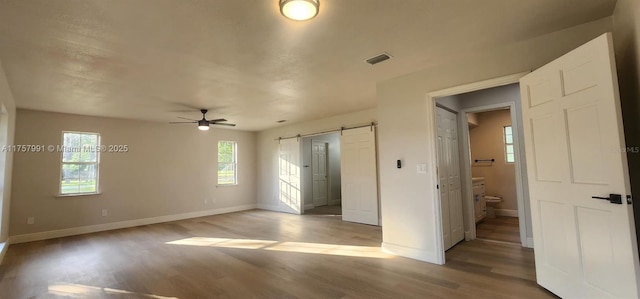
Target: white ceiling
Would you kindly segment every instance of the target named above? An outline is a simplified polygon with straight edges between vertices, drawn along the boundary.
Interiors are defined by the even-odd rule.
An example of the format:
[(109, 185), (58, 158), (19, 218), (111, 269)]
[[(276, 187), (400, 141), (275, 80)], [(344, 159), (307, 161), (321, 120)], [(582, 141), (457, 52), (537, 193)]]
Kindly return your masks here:
[[(211, 108), (208, 118), (226, 117), (244, 130), (260, 130), (277, 126), (276, 120), (285, 119), (294, 122), (319, 118), (376, 107), (376, 82), (465, 56), (470, 53), (520, 41), (609, 16), (613, 13), (616, 0), (321, 0), (320, 14), (314, 19), (306, 22), (289, 21), (280, 15), (277, 0), (134, 0), (0, 0), (0, 58), (18, 107), (57, 112), (160, 121), (175, 121), (177, 116), (199, 118), (198, 108)], [(363, 60), (385, 51), (395, 58), (374, 66), (367, 65)]]

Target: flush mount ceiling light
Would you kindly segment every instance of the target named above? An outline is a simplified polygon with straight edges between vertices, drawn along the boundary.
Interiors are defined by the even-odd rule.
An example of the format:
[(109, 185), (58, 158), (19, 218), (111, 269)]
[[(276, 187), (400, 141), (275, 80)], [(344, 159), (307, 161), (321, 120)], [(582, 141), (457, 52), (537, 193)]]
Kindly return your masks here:
[(318, 14), (319, 8), (319, 0), (280, 0), (280, 10), (283, 15), (284, 16), (290, 19), (300, 21), (308, 20), (314, 17)]

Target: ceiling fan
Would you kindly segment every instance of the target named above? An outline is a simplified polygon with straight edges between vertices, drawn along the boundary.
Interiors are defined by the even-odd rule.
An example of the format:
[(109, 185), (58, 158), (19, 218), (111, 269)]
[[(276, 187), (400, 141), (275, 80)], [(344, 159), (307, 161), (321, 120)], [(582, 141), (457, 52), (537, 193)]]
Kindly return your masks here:
[(198, 124), (198, 129), (204, 131), (209, 130), (209, 125), (216, 125), (229, 126), (233, 127), (237, 124), (225, 123), (228, 120), (221, 118), (222, 119), (207, 120), (205, 116), (208, 111), (207, 109), (201, 109), (200, 111), (202, 114), (202, 119), (200, 120), (195, 120), (181, 117), (177, 117), (181, 119), (190, 120), (187, 122), (170, 122), (168, 123), (172, 124), (195, 123)]

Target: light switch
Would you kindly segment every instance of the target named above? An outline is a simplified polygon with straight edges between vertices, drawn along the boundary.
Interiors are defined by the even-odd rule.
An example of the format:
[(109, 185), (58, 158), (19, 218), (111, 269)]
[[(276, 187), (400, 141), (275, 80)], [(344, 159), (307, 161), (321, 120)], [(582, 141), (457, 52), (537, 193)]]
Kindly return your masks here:
[(427, 172), (427, 164), (417, 164), (417, 173), (420, 174), (426, 174)]

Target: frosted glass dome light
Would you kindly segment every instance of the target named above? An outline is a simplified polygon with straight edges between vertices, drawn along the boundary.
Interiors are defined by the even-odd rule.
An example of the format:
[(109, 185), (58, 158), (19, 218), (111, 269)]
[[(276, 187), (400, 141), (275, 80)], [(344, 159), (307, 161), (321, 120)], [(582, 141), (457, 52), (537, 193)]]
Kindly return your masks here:
[(318, 14), (319, 8), (319, 0), (280, 0), (280, 9), (282, 14), (286, 17), (293, 20), (301, 21), (308, 20), (314, 17)]

